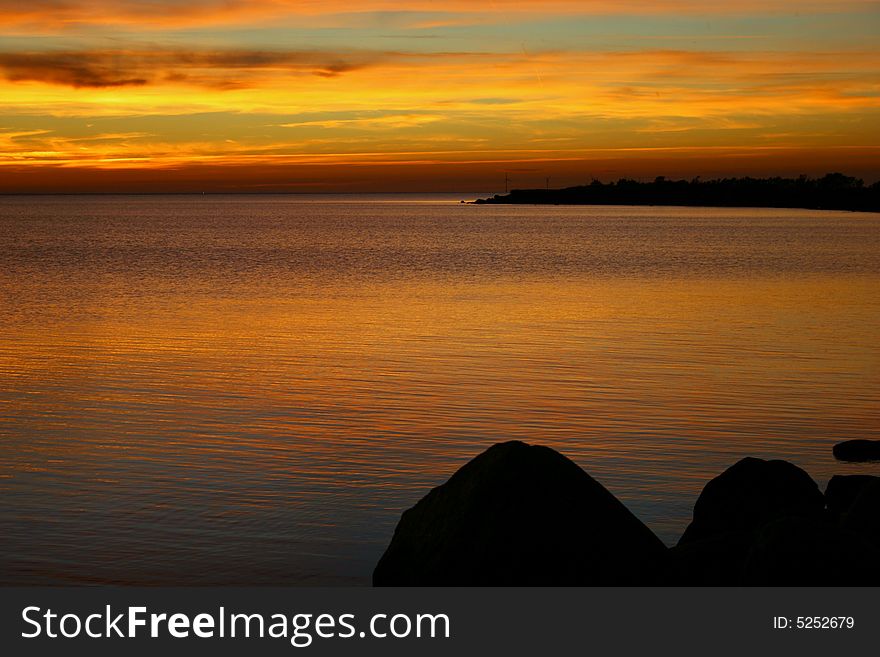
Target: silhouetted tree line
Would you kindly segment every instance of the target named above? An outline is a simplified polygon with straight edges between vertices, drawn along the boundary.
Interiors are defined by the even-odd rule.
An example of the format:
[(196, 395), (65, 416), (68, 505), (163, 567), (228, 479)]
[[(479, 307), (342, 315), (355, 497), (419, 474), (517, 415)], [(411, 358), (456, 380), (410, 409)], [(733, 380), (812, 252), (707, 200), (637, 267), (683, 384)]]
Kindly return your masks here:
[(670, 180), (660, 175), (651, 183), (622, 178), (616, 182), (604, 183), (595, 179), (588, 185), (557, 189), (514, 189), (508, 194), (474, 201), (479, 204), (534, 204), (611, 205), (658, 205), (801, 208), (870, 211), (880, 211), (880, 181), (866, 186), (863, 180), (837, 173), (830, 173), (820, 178), (811, 178), (803, 175), (797, 178), (728, 178), (703, 181), (698, 177), (691, 180)]

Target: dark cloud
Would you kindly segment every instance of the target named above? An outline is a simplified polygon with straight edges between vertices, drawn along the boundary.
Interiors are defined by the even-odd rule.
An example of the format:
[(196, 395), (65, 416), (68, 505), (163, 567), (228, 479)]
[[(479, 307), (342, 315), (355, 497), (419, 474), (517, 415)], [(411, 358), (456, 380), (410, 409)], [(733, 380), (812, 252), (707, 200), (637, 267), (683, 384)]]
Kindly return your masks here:
[(79, 88), (103, 88), (146, 85), (161, 81), (166, 81), (218, 88), (241, 88), (249, 86), (247, 80), (241, 76), (242, 72), (272, 71), (295, 75), (311, 74), (323, 77), (336, 77), (368, 66), (379, 56), (360, 54), (341, 55), (334, 53), (299, 51), (243, 51), (191, 52), (180, 51), (154, 52), (126, 51), (112, 52), (98, 51), (23, 53), (0, 53), (0, 72), (9, 82), (36, 81)]
[(138, 86), (147, 84), (148, 79), (123, 67), (114, 66), (107, 57), (96, 57), (85, 53), (33, 54), (17, 54), (0, 53), (0, 68), (7, 79), (11, 81), (39, 81), (79, 88), (83, 87), (100, 88), (107, 87)]
[(342, 74), (356, 70), (364, 67), (361, 65), (357, 65), (349, 63), (335, 62), (313, 71), (317, 75), (325, 77), (336, 77)]

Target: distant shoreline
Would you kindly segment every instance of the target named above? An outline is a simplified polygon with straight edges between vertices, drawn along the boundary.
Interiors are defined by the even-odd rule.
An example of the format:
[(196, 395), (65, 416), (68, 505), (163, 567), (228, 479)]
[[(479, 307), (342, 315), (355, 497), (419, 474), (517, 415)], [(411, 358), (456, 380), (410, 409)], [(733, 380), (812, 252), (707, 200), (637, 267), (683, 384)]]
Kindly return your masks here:
[(862, 180), (835, 173), (817, 179), (807, 178), (734, 178), (705, 181), (699, 179), (674, 181), (661, 177), (647, 183), (625, 179), (606, 184), (596, 180), (587, 185), (557, 189), (515, 189), (506, 194), (475, 200), (473, 204), (668, 206), (699, 207), (747, 207), (880, 212), (880, 182), (867, 187)]

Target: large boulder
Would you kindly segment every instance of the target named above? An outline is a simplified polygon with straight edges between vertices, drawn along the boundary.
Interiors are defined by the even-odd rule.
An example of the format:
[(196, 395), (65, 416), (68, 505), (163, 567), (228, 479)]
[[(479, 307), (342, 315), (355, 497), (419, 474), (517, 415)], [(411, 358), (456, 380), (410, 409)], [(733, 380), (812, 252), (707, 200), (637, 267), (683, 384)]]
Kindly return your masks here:
[(835, 458), (842, 461), (857, 462), (873, 461), (880, 460), (880, 440), (855, 439), (842, 442), (833, 446), (833, 454)]
[(743, 459), (709, 482), (702, 491), (694, 507), (693, 519), (680, 540), (681, 544), (732, 533), (755, 533), (770, 521), (787, 516), (821, 517), (824, 506), (824, 498), (817, 485), (808, 474), (798, 467), (788, 462), (780, 460), (766, 460), (750, 457)]
[(728, 586), (742, 584), (746, 563), (753, 545), (760, 532), (767, 524), (779, 519), (793, 516), (821, 520), (823, 515), (824, 499), (817, 485), (806, 472), (786, 461), (776, 460), (770, 461), (749, 457), (743, 459), (709, 482), (704, 488), (695, 504), (692, 521), (675, 547), (670, 551), (659, 581), (667, 585), (699, 585)]
[(869, 475), (834, 475), (829, 481), (826, 487), (825, 493), (826, 507), (833, 518), (839, 518), (848, 511), (864, 489), (875, 482), (880, 481), (880, 477)]
[(660, 540), (607, 490), (573, 462), (552, 449), (515, 441), (494, 445), (458, 470), (447, 482), (429, 492), (421, 501), (403, 513), (392, 540), (373, 573), (373, 585), (382, 586), (626, 585), (643, 583), (653, 576), (652, 570), (667, 550)]

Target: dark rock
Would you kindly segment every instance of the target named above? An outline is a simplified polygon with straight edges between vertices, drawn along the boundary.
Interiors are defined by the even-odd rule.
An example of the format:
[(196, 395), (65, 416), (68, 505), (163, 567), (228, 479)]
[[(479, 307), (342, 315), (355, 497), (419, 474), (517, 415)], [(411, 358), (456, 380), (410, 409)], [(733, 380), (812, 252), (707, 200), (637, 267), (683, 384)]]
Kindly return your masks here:
[(848, 511), (857, 498), (865, 488), (875, 482), (880, 481), (880, 477), (869, 475), (835, 475), (829, 481), (826, 487), (825, 494), (826, 508), (833, 517), (838, 518)]
[(742, 585), (781, 586), (854, 586), (877, 585), (880, 581), (880, 551), (863, 538), (832, 523), (804, 517), (790, 517), (771, 522), (760, 532), (748, 556), (742, 578)]
[(873, 542), (876, 546), (880, 547), (880, 479), (870, 483), (863, 488), (850, 507), (842, 517), (841, 524), (843, 528), (858, 534)]
[(815, 517), (821, 517), (824, 506), (824, 498), (817, 485), (806, 472), (789, 462), (778, 460), (765, 460), (748, 457), (743, 459), (709, 482), (702, 491), (694, 507), (693, 519), (680, 540), (679, 545), (712, 537), (738, 533), (754, 534), (770, 521), (789, 515)]
[[(789, 463), (745, 459), (708, 484), (695, 507), (695, 520), (678, 545), (670, 551), (658, 583), (663, 585), (714, 586), (761, 585), (765, 586), (838, 585), (862, 585), (880, 583), (880, 552), (871, 541), (880, 541), (880, 485), (873, 487), (880, 478), (867, 476), (838, 476), (829, 481), (825, 497), (830, 513), (822, 514), (822, 501), (817, 495), (818, 489), (804, 472)], [(841, 515), (846, 522), (837, 523)]]
[(373, 573), (373, 583), (378, 586), (397, 585), (475, 585), (626, 585), (643, 583), (667, 550), (659, 539), (616, 498), (573, 462), (550, 448), (515, 441), (494, 445), (458, 470), (447, 482), (431, 491), (413, 507), (403, 513), (390, 544)]
[(659, 571), (659, 575), (655, 583), (662, 586), (734, 586), (740, 584), (744, 565), (751, 547), (752, 534), (742, 533), (730, 533), (679, 544), (668, 551), (667, 557)]
[(860, 462), (880, 460), (880, 440), (876, 440), (856, 439), (842, 442), (837, 444), (833, 448), (833, 454), (836, 459), (843, 461), (856, 462)]

